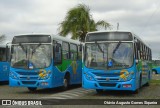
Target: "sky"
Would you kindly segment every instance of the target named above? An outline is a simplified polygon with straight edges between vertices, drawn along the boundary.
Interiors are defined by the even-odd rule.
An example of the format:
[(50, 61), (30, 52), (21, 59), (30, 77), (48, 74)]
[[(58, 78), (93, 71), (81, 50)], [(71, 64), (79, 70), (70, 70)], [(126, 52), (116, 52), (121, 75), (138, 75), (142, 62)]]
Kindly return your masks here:
[(119, 23), (119, 30), (125, 30), (130, 31), (134, 33), (140, 37), (145, 43), (151, 47), (153, 59), (160, 59), (160, 46), (159, 48), (160, 42), (160, 0), (0, 0), (0, 34), (5, 34), (10, 41), (14, 35), (22, 34), (37, 33), (47, 33), (58, 34), (58, 30), (59, 24), (63, 21), (68, 10), (80, 4), (84, 4), (89, 6), (91, 14), (95, 21), (104, 20), (108, 22), (112, 25), (112, 29), (115, 30), (117, 29), (117, 23)]

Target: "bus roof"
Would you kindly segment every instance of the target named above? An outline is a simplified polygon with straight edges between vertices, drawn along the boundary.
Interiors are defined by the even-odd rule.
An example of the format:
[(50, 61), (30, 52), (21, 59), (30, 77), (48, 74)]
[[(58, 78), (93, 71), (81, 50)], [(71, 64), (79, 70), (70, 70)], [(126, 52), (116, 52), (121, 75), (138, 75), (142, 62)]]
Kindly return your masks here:
[(112, 32), (127, 32), (131, 33), (133, 37), (135, 37), (139, 40), (144, 44), (147, 46), (149, 46), (145, 44), (141, 38), (132, 32), (131, 31), (123, 30), (106, 30), (108, 31), (104, 30), (106, 31), (97, 31), (89, 32), (86, 34), (95, 33), (99, 33)]
[(13, 37), (26, 36), (39, 35), (47, 35), (51, 36), (51, 39), (54, 40), (59, 40), (71, 43), (77, 44), (81, 44), (82, 43), (77, 40), (70, 39), (62, 36), (52, 34), (40, 33), (35, 33), (37, 34), (34, 33), (32, 34), (27, 34), (17, 35)]
[(97, 31), (89, 32), (86, 34), (91, 33), (96, 33), (109, 32), (129, 32), (131, 31), (119, 30), (106, 30), (102, 31)]
[(99, 31), (89, 32), (86, 34), (95, 33), (99, 33), (112, 32), (126, 32), (131, 33), (134, 37), (138, 37), (136, 38), (142, 41), (143, 40), (139, 38), (141, 37), (139, 37), (132, 32), (131, 31), (123, 30), (108, 30), (106, 31)]

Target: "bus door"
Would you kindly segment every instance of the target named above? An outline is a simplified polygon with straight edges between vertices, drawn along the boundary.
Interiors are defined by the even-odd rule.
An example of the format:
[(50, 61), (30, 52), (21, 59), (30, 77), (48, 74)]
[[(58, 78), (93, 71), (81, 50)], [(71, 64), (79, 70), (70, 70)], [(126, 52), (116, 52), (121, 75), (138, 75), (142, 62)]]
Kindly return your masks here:
[(55, 78), (55, 83), (56, 81), (55, 85), (59, 85), (62, 81), (60, 80), (63, 78), (59, 78), (63, 75), (61, 75), (62, 69), (62, 48), (60, 43), (55, 43), (53, 48), (54, 62), (54, 66), (57, 68), (53, 68), (53, 74), (54, 72), (53, 76), (54, 75), (53, 77)]

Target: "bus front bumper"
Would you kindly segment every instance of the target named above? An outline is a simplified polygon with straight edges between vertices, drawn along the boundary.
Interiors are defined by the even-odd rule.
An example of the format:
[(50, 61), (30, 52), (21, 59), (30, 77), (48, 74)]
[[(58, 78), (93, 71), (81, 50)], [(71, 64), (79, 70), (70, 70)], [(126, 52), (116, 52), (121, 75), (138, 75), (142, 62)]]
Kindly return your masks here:
[(52, 83), (51, 85), (51, 79), (41, 80), (20, 80), (14, 79), (10, 77), (9, 78), (9, 86), (14, 87), (30, 87), (45, 88), (51, 88)]
[(128, 81), (122, 82), (112, 82), (114, 81), (111, 82), (107, 81), (103, 82), (105, 81), (101, 82), (88, 80), (84, 77), (83, 80), (82, 84), (83, 88), (88, 89), (96, 89), (111, 90), (126, 90), (135, 91), (136, 89), (135, 79), (132, 79)]

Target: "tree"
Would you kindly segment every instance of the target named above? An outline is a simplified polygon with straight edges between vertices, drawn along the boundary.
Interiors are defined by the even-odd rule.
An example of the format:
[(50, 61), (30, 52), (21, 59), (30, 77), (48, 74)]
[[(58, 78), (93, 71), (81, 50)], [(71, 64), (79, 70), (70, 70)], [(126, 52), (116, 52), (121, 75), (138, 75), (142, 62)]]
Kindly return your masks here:
[(91, 14), (90, 15), (90, 11), (89, 7), (83, 4), (80, 4), (76, 7), (72, 8), (68, 11), (64, 20), (60, 23), (59, 32), (60, 30), (59, 35), (66, 37), (69, 33), (70, 34), (73, 36), (70, 38), (74, 39), (78, 39), (83, 42), (84, 42), (86, 34), (91, 31), (96, 31), (98, 27), (104, 27), (105, 29), (110, 28), (111, 28), (111, 25), (107, 22), (106, 22), (103, 20), (101, 20), (97, 22), (94, 21)]
[(6, 36), (3, 34), (4, 35), (0, 35), (0, 43), (6, 40)]

